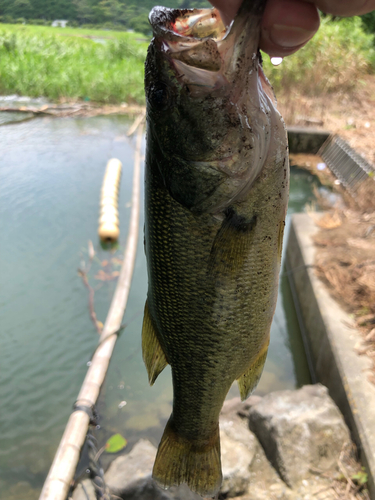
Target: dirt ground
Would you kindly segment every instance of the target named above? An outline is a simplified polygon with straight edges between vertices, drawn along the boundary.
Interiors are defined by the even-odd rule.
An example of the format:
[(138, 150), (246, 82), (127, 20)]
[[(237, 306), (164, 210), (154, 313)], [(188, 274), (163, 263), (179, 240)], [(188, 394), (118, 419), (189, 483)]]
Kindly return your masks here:
[(278, 97), (278, 107), (287, 125), (296, 125), (305, 126), (317, 129), (324, 129), (333, 133), (337, 133), (349, 143), (356, 151), (367, 159), (370, 163), (375, 164), (375, 75), (367, 75), (363, 81), (359, 81), (356, 89), (346, 94), (332, 94), (310, 97), (300, 95), (292, 90)]
[[(327, 169), (319, 171), (316, 164), (323, 161), (319, 157), (310, 155), (291, 155), (291, 163), (304, 167), (319, 177), (322, 184), (329, 187), (340, 196), (340, 202), (334, 206), (329, 206), (326, 200), (317, 193), (319, 208), (327, 211), (322, 218), (315, 220), (320, 229), (315, 238), (317, 253), (315, 265), (317, 275), (325, 282), (331, 293), (355, 319), (358, 330), (362, 332), (363, 340), (355, 347), (359, 355), (368, 355), (373, 361), (373, 371), (366, 376), (375, 384), (375, 179), (369, 177), (360, 187), (355, 198), (349, 195), (342, 186), (335, 183), (335, 176)], [(370, 163), (375, 165), (375, 75), (370, 75), (349, 95), (334, 95), (315, 98), (299, 97), (293, 100), (291, 95), (279, 97), (279, 107), (288, 125), (298, 125), (327, 130), (338, 134), (343, 138)]]

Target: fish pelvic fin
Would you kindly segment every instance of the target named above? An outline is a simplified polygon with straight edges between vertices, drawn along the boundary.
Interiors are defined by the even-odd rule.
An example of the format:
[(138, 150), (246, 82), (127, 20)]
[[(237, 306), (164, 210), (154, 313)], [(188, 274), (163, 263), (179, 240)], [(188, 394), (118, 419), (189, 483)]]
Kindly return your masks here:
[(257, 357), (250, 366), (237, 380), (239, 388), (241, 399), (243, 401), (247, 398), (256, 387), (260, 379), (263, 370), (267, 355), (269, 343), (269, 339), (264, 345), (260, 351)]
[(144, 315), (142, 333), (142, 348), (143, 358), (147, 371), (150, 385), (153, 385), (156, 379), (168, 363), (158, 339), (150, 315), (147, 301), (146, 300)]
[(152, 476), (159, 486), (166, 488), (175, 485), (186, 483), (191, 490), (202, 496), (214, 496), (218, 491), (222, 482), (219, 429), (218, 425), (210, 439), (197, 441), (190, 440), (180, 435), (175, 428), (172, 415), (167, 424), (158, 449), (153, 470)]

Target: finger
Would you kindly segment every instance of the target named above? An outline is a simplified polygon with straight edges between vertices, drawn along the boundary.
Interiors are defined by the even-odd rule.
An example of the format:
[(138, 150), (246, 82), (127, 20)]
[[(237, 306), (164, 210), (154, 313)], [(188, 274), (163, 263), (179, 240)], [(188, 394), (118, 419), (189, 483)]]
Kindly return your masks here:
[(339, 16), (346, 16), (361, 15), (375, 10), (375, 0), (308, 0), (314, 2), (321, 11), (327, 13)]
[(230, 1), (226, 0), (210, 0), (210, 3), (219, 10), (222, 19), (225, 25), (229, 25), (234, 18), (243, 0), (234, 0)]
[(262, 28), (260, 44), (260, 48), (271, 56), (286, 56), (295, 52), (308, 42), (318, 30), (320, 22), (319, 14), (315, 5), (312, 3), (300, 0), (268, 0), (262, 23)]

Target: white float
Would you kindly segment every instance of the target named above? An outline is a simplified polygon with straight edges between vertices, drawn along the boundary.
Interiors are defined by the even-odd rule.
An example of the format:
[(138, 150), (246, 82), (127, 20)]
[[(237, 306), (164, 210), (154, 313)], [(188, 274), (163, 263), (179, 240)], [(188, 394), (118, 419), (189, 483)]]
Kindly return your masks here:
[(104, 242), (115, 242), (119, 237), (120, 232), (119, 227), (118, 202), (119, 187), (121, 178), (122, 166), (121, 162), (117, 159), (110, 159), (107, 164), (102, 186), (101, 193), (100, 207), (99, 226), (98, 232), (100, 239)]

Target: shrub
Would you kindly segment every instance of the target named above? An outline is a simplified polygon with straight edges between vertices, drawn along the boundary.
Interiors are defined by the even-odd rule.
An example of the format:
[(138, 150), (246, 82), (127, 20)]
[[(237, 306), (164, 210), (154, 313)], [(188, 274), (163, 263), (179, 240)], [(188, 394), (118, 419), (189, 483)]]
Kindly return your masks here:
[(74, 20), (69, 20), (68, 24), (66, 25), (73, 28), (78, 28), (79, 26), (79, 25), (78, 21)]
[(375, 11), (374, 11), (367, 14), (361, 16), (362, 22), (365, 27), (365, 30), (370, 33), (375, 34)]
[[(47, 21), (43, 19), (29, 19), (28, 21), (27, 19), (27, 24), (39, 26), (43, 26), (47, 24)], [(50, 24), (49, 22), (48, 24)]]
[(3, 16), (3, 18), (2, 22), (6, 24), (12, 24), (14, 23), (14, 19), (9, 15), (8, 16), (7, 14)]
[(277, 92), (287, 91), (295, 89), (306, 94), (314, 95), (325, 92), (331, 92), (352, 89), (357, 83), (359, 77), (375, 68), (375, 54), (373, 36), (365, 32), (359, 17), (342, 19), (334, 22), (329, 18), (322, 19), (321, 29), (307, 45), (291, 56), (286, 57), (280, 66), (274, 67), (267, 56), (265, 56), (265, 71), (272, 84)]

